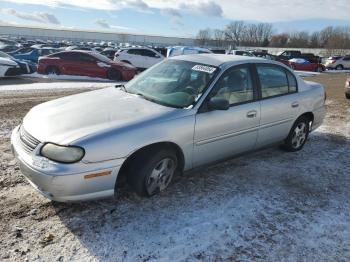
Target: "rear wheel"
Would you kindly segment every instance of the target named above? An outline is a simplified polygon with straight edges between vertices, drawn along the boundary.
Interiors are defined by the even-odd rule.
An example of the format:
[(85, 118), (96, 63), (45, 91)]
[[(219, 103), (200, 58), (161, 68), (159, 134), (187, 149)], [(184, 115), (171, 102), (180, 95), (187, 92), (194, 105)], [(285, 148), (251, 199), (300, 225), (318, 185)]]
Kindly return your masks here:
[(145, 152), (139, 155), (134, 160), (131, 164), (129, 173), (127, 178), (129, 183), (138, 195), (143, 196), (151, 196), (156, 194), (166, 189), (172, 180), (175, 173), (178, 168), (178, 160), (174, 151), (170, 149), (161, 149), (157, 150), (153, 150)]
[(285, 139), (283, 147), (286, 151), (291, 152), (293, 152), (301, 150), (306, 142), (307, 139), (309, 134), (310, 126), (310, 119), (307, 117), (303, 116), (299, 118), (298, 118), (291, 129), (289, 134), (287, 138)]
[(322, 72), (324, 71), (322, 67), (320, 66), (319, 65), (316, 69), (316, 71), (321, 73)]
[(122, 77), (120, 71), (119, 71), (115, 69), (110, 69), (107, 71), (107, 75), (108, 79), (118, 81), (122, 79)]
[(337, 70), (343, 70), (344, 69), (343, 65), (338, 65), (334, 68)]
[(58, 68), (59, 67), (53, 66), (49, 66), (48, 68), (47, 66), (46, 73), (48, 75), (60, 75), (61, 72), (60, 71)]

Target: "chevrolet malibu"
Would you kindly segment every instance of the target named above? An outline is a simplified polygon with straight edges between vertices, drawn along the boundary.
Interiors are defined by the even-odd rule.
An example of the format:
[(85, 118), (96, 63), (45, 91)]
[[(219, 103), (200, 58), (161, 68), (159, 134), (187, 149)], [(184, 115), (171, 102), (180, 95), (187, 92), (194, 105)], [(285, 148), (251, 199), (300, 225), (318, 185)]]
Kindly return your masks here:
[(22, 172), (32, 185), (45, 196), (53, 200), (63, 202), (94, 199), (115, 196), (119, 179), (122, 175), (140, 196), (151, 196), (167, 188), (175, 174), (250, 151), (276, 144), (282, 144), (286, 151), (297, 151), (303, 148), (310, 132), (320, 126), (325, 114), (325, 92), (323, 87), (316, 83), (306, 82), (281, 63), (257, 58), (210, 54), (196, 54), (170, 58), (150, 68), (126, 84), (70, 96), (47, 102), (32, 108), (23, 120), (22, 124), (14, 129), (11, 137), (12, 147), (17, 158)]

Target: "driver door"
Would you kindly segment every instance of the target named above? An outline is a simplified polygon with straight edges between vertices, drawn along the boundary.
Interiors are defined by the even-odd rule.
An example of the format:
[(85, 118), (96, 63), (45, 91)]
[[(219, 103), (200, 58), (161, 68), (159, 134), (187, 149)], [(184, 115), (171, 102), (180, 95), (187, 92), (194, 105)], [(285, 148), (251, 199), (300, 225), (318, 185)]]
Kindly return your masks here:
[(250, 65), (236, 66), (227, 70), (217, 82), (205, 101), (209, 101), (212, 97), (225, 99), (229, 101), (230, 106), (228, 110), (220, 110), (210, 111), (206, 106), (207, 102), (204, 103), (196, 116), (194, 143), (194, 157), (193, 166), (199, 166), (211, 162), (226, 158), (240, 153), (254, 149), (256, 143), (260, 118), (260, 103), (257, 99), (257, 91), (255, 82), (252, 76), (252, 71)]

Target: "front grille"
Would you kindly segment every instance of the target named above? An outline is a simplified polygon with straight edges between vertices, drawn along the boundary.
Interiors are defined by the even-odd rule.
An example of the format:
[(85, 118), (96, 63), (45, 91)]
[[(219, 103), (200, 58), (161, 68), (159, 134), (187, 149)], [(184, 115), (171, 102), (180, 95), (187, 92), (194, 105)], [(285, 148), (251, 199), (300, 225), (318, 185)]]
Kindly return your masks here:
[(39, 145), (40, 141), (35, 138), (28, 133), (23, 127), (23, 124), (20, 128), (19, 132), (19, 136), (22, 148), (27, 152), (29, 153), (34, 151), (35, 148)]

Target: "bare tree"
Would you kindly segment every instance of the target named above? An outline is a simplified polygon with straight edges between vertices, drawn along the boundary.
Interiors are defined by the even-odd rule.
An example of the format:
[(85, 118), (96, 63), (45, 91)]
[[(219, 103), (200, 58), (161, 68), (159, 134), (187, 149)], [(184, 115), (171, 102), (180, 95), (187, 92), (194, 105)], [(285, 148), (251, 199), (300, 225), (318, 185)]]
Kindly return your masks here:
[(227, 26), (225, 30), (226, 39), (232, 41), (236, 45), (240, 45), (241, 40), (244, 33), (245, 27), (245, 23), (242, 21), (234, 21), (236, 22), (232, 22), (228, 25)]
[(207, 29), (200, 30), (197, 35), (196, 40), (197, 44), (200, 46), (204, 46), (209, 43), (212, 38), (212, 34), (211, 29), (207, 28)]
[(225, 45), (225, 33), (224, 31), (219, 29), (215, 29), (213, 32), (213, 39), (215, 42), (216, 46), (221, 47)]

